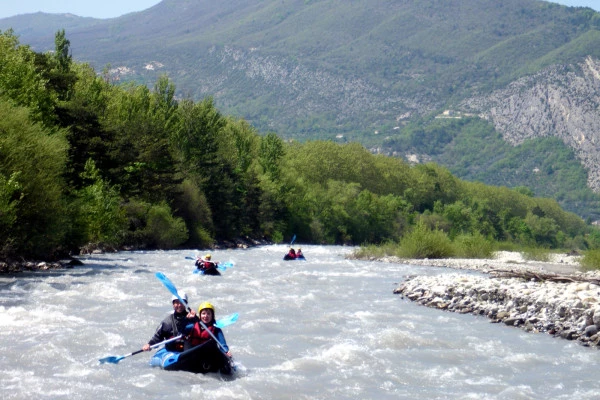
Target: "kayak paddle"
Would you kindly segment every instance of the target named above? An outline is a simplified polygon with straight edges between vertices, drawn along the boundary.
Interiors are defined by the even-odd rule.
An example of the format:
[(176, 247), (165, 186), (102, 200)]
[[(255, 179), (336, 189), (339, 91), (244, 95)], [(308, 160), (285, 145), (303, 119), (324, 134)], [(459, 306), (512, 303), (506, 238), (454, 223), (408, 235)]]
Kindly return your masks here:
[[(234, 313), (234, 314), (229, 315), (215, 321), (214, 326), (222, 329), (223, 328), (228, 326), (231, 325), (237, 321), (238, 317), (238, 313)], [(192, 330), (194, 325), (192, 324), (188, 324), (185, 329), (183, 333), (187, 334)]]
[[(123, 359), (143, 352), (145, 351), (141, 349), (125, 355), (119, 356), (111, 356), (99, 359), (100, 364), (109, 363), (116, 364)], [(180, 339), (183, 335), (178, 336), (174, 337), (161, 342), (150, 346), (150, 350), (156, 348), (173, 341)]]
[(216, 321), (214, 325), (219, 328), (223, 328), (232, 324), (236, 322), (238, 318), (238, 313), (235, 313), (228, 316), (222, 318)]

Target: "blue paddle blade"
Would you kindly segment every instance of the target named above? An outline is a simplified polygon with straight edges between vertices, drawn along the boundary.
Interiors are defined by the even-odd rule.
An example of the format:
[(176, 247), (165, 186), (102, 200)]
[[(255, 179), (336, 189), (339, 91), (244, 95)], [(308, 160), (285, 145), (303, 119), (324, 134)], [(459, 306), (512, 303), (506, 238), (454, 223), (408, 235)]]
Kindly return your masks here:
[(195, 258), (194, 257), (186, 256), (185, 259), (191, 260), (195, 260)]
[(296, 235), (294, 234), (291, 241), (290, 245), (291, 247), (296, 239)]
[(105, 363), (109, 363), (116, 364), (121, 360), (125, 358), (124, 356), (110, 356), (101, 359), (98, 361), (102, 364)]
[(171, 293), (172, 294), (177, 297), (182, 301), (182, 300), (179, 295), (176, 288), (172, 282), (161, 272), (156, 272), (155, 275)]
[(236, 322), (238, 318), (238, 313), (235, 313), (228, 316), (222, 318), (216, 321), (214, 325), (219, 328), (223, 328), (232, 324)]
[(223, 262), (218, 264), (217, 268), (223, 271), (224, 271), (228, 268), (232, 268), (234, 265), (234, 263), (230, 261), (226, 262)]

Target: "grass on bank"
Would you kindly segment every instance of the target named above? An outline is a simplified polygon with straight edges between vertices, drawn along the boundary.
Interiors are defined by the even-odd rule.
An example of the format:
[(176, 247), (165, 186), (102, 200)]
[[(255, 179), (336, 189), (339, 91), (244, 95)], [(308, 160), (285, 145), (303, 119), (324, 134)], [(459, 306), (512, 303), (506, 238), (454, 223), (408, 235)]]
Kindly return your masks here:
[(585, 252), (583, 256), (580, 260), (580, 264), (581, 268), (585, 271), (600, 270), (600, 249), (592, 249), (594, 250), (589, 250)]
[[(388, 256), (410, 259), (460, 258), (483, 259), (493, 259), (495, 252), (500, 250), (518, 252), (528, 261), (551, 262), (551, 256), (559, 251), (545, 248), (539, 248), (507, 242), (492, 242), (480, 234), (471, 234), (459, 235), (452, 241), (446, 233), (438, 229), (431, 229), (419, 223), (412, 231), (403, 237), (399, 243), (387, 242), (381, 245), (368, 245), (360, 247), (353, 255), (357, 258), (380, 258)], [(600, 249), (585, 250), (579, 261), (582, 271), (600, 270)]]
[[(432, 229), (418, 223), (415, 228), (401, 239), (399, 243), (389, 242), (379, 245), (371, 245), (363, 246), (353, 254), (358, 258), (379, 258), (389, 256), (411, 259), (460, 258), (479, 259), (491, 259), (495, 257), (494, 253), (501, 250), (517, 252), (521, 254), (525, 260), (547, 262), (551, 261), (551, 255), (558, 251), (545, 248), (525, 246), (509, 242), (493, 242), (479, 233), (458, 235), (452, 241), (446, 233), (438, 229)], [(589, 269), (600, 269), (600, 250), (588, 250), (580, 261), (582, 267)]]
[(455, 258), (492, 258), (494, 250), (494, 243), (480, 234), (466, 234), (457, 236), (454, 240), (451, 240), (446, 233), (438, 229), (431, 229), (423, 224), (417, 224), (414, 229), (403, 237), (399, 243), (387, 242), (381, 245), (371, 245), (363, 246), (353, 254), (358, 258), (376, 258), (388, 256), (394, 256), (402, 258), (424, 259)]

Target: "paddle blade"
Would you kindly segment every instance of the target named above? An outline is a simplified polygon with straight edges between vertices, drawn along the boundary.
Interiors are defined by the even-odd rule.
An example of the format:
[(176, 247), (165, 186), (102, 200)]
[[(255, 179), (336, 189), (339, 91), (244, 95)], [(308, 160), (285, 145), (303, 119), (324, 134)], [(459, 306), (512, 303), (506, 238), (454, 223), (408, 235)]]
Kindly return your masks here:
[(215, 326), (219, 328), (223, 328), (232, 324), (236, 322), (238, 318), (238, 313), (235, 313), (228, 316), (224, 317), (220, 319), (215, 322)]
[(98, 360), (102, 364), (107, 363), (116, 364), (125, 357), (122, 356), (110, 356)]
[(195, 260), (195, 258), (194, 257), (186, 256), (185, 259), (191, 260)]
[(234, 263), (229, 261), (230, 262), (224, 262), (220, 263), (217, 265), (217, 269), (223, 271), (227, 270), (227, 268), (232, 268), (234, 265)]
[(296, 234), (294, 234), (291, 241), (290, 245), (291, 247), (296, 239)]
[(180, 298), (176, 288), (172, 282), (161, 272), (156, 272), (155, 275), (171, 293), (172, 294), (177, 297)]

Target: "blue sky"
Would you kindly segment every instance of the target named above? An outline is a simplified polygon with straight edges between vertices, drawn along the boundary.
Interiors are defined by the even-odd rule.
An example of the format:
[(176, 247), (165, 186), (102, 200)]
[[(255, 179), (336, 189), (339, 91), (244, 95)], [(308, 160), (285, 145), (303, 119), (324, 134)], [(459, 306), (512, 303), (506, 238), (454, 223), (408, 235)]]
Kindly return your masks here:
[[(40, 11), (50, 13), (71, 13), (79, 16), (101, 18), (113, 18), (127, 13), (144, 10), (160, 2), (162, 0), (54, 0), (0, 0), (0, 18), (3, 18), (20, 14), (33, 13)], [(557, 3), (570, 6), (584, 6), (592, 8), (597, 11), (600, 11), (600, 0), (553, 0)], [(227, 1), (225, 0), (215, 0), (218, 1)]]
[(575, 6), (588, 7), (600, 12), (600, 0), (554, 0), (553, 2), (569, 6)]
[(161, 0), (0, 0), (0, 18), (3, 18), (20, 14), (34, 13), (39, 11), (49, 13), (69, 13), (84, 17), (107, 18), (117, 17), (132, 12), (141, 11), (160, 3)]

